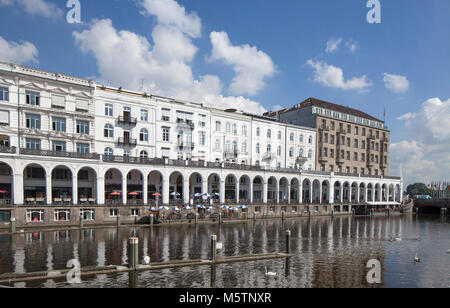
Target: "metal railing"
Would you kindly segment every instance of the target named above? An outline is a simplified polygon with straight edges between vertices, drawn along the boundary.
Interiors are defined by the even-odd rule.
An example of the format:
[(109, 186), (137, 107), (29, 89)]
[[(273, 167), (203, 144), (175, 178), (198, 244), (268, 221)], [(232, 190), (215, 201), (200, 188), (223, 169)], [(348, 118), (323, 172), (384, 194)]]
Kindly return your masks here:
[(97, 160), (100, 159), (100, 155), (96, 153), (87, 153), (67, 152), (59, 151), (41, 150), (31, 149), (21, 148), (20, 150), (20, 154), (25, 155), (43, 156), (54, 157), (72, 158), (89, 159), (93, 159)]
[(136, 139), (128, 138), (122, 138), (122, 137), (117, 140), (118, 145), (132, 146), (136, 146), (137, 145), (137, 141)]
[(15, 154), (17, 150), (17, 148), (15, 147), (0, 146), (0, 153), (6, 153)]
[(122, 123), (130, 125), (136, 125), (137, 123), (137, 118), (136, 118), (129, 116), (119, 116), (118, 121), (120, 123)]

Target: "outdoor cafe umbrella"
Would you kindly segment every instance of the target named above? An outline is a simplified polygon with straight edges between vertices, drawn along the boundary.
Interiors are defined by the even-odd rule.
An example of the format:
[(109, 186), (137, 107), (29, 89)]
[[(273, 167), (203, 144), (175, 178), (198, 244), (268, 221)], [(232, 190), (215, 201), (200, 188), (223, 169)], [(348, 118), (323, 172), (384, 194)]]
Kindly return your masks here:
[(180, 193), (173, 191), (175, 192), (173, 192), (169, 195), (176, 196), (180, 196)]
[(209, 206), (208, 209), (209, 210), (215, 210), (217, 209), (213, 206)]
[(113, 196), (117, 196), (121, 195), (121, 192), (113, 192), (109, 194)]
[(150, 211), (157, 211), (157, 208), (156, 207), (152, 207), (151, 206)]
[(197, 205), (197, 208), (200, 209), (205, 209), (205, 206), (201, 205)]
[(174, 207), (170, 209), (173, 211), (179, 211), (181, 210), (177, 207)]
[(200, 193), (196, 193), (192, 196), (196, 197), (200, 197), (203, 195)]
[(137, 192), (131, 192), (127, 194), (133, 196), (137, 196), (140, 194)]
[(186, 206), (182, 209), (187, 210), (192, 210), (192, 207), (190, 206)]
[(165, 211), (169, 210), (169, 208), (165, 206), (163, 206), (159, 208), (160, 210)]
[(233, 207), (231, 209), (233, 212), (237, 212), (239, 210), (235, 207)]
[(242, 209), (246, 209), (249, 207), (245, 205), (242, 205), (237, 208)]
[(229, 207), (225, 205), (224, 205), (219, 208), (221, 209), (229, 209)]

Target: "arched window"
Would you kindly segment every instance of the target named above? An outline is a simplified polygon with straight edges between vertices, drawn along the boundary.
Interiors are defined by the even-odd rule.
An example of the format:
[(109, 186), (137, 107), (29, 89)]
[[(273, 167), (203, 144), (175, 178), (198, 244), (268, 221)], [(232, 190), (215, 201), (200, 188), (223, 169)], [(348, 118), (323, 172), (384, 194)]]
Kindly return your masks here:
[(303, 148), (300, 148), (299, 155), (300, 157), (304, 157), (304, 152)]
[(294, 141), (294, 133), (291, 133), (290, 136), (290, 141)]
[(147, 129), (143, 129), (145, 128), (141, 129), (140, 134), (140, 141), (143, 142), (148, 142), (149, 138), (149, 135)]
[(308, 158), (312, 158), (312, 150), (309, 150), (308, 153)]
[(255, 163), (256, 166), (259, 166), (260, 164), (261, 163), (257, 160)]
[(231, 149), (230, 148), (231, 146), (230, 141), (226, 141), (226, 151), (230, 151)]
[(281, 146), (278, 146), (277, 153), (278, 156), (281, 156), (282, 149)]
[(241, 150), (243, 154), (246, 154), (247, 152), (247, 143), (245, 142), (243, 142), (241, 146)]
[(271, 144), (267, 145), (267, 153), (271, 153), (271, 145), (269, 145)]
[(278, 133), (278, 140), (281, 140), (282, 138), (282, 134), (280, 130)]
[(232, 132), (233, 134), (237, 134), (237, 126), (238, 125), (234, 124), (232, 126)]
[(215, 146), (215, 148), (216, 150), (220, 150), (220, 139), (216, 139)]
[(300, 143), (303, 143), (304, 141), (304, 135), (302, 134), (300, 134)]
[(231, 125), (228, 121), (226, 124), (226, 132), (229, 133), (231, 132)]
[(106, 149), (105, 147), (104, 155), (107, 156), (113, 156), (114, 154), (113, 149), (108, 147)]
[(256, 134), (259, 138), (260, 134), (260, 130), (259, 126), (256, 130)]
[(106, 124), (104, 128), (104, 137), (107, 138), (114, 138), (114, 129), (112, 125), (110, 124)]
[(267, 138), (270, 139), (271, 139), (271, 131), (269, 128), (267, 131)]
[(258, 142), (256, 145), (256, 153), (259, 154), (260, 154), (260, 145)]
[(232, 146), (232, 150), (233, 152), (237, 152), (237, 142), (235, 141), (233, 141)]
[(242, 125), (242, 136), (247, 136), (247, 126), (246, 125)]
[(294, 148), (291, 147), (289, 151), (289, 155), (290, 157), (294, 157)]
[(308, 140), (309, 144), (311, 144), (313, 143), (313, 137), (311, 136), (309, 136), (309, 142)]
[(141, 151), (140, 154), (140, 158), (148, 158), (148, 153), (145, 151)]

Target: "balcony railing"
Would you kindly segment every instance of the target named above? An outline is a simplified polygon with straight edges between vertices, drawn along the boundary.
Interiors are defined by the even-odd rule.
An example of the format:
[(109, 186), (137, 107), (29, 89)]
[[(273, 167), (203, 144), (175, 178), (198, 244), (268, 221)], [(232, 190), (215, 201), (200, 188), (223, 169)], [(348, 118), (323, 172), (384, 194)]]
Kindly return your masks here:
[(181, 149), (189, 149), (193, 150), (195, 147), (195, 143), (191, 142), (187, 142), (179, 141), (178, 143), (178, 147)]
[(128, 138), (119, 138), (117, 142), (120, 147), (120, 145), (125, 146), (135, 146), (137, 145), (137, 141), (136, 139)]
[(237, 158), (239, 154), (238, 150), (234, 150), (236, 151), (225, 151), (224, 155), (226, 159), (227, 158)]
[(119, 116), (118, 121), (120, 123), (128, 125), (136, 125), (137, 123), (137, 118), (134, 118), (130, 116)]
[(12, 147), (0, 146), (0, 153), (6, 153), (15, 154), (17, 150), (17, 148), (16, 147)]
[(43, 156), (54, 157), (72, 158), (89, 159), (93, 159), (98, 160), (100, 157), (100, 155), (96, 153), (87, 153), (67, 152), (59, 151), (41, 150), (31, 149), (21, 148), (20, 150), (20, 154), (25, 155)]
[(195, 126), (195, 125), (192, 121), (188, 120), (186, 120), (178, 118), (177, 121), (177, 126), (181, 128), (185, 128), (189, 129), (194, 130)]

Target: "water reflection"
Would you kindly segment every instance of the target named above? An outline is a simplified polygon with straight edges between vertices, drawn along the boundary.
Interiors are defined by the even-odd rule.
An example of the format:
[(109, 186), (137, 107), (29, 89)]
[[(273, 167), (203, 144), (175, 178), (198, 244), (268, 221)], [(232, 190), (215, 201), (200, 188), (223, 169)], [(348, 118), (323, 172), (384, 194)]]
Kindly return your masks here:
[[(101, 275), (83, 280), (83, 284), (75, 287), (251, 287), (406, 287), (429, 286), (448, 287), (450, 274), (450, 257), (446, 252), (450, 247), (450, 230), (447, 218), (395, 216), (391, 217), (345, 217), (260, 221), (239, 224), (166, 226), (149, 228), (102, 229), (73, 231), (39, 232), (12, 235), (0, 235), (0, 273), (18, 273), (64, 269), (69, 259), (77, 258), (83, 266), (99, 266), (127, 264), (127, 239), (131, 236), (138, 236), (140, 261), (146, 256), (150, 256), (152, 262), (166, 262), (172, 260), (209, 259), (210, 235), (217, 234), (219, 242), (223, 242), (223, 249), (218, 252), (218, 256), (231, 256), (285, 251), (285, 230), (291, 230), (291, 251), (295, 254), (292, 258), (220, 265), (157, 270), (150, 272), (142, 272), (134, 274)], [(382, 265), (382, 285), (369, 285), (366, 280), (367, 270), (366, 265), (369, 259), (378, 259)], [(37, 282), (15, 283), (15, 287), (73, 287), (62, 279)], [(264, 276), (265, 266), (278, 274), (272, 280)], [(412, 262), (416, 251), (423, 261), (418, 265)], [(404, 239), (400, 242), (389, 242), (392, 237)]]

